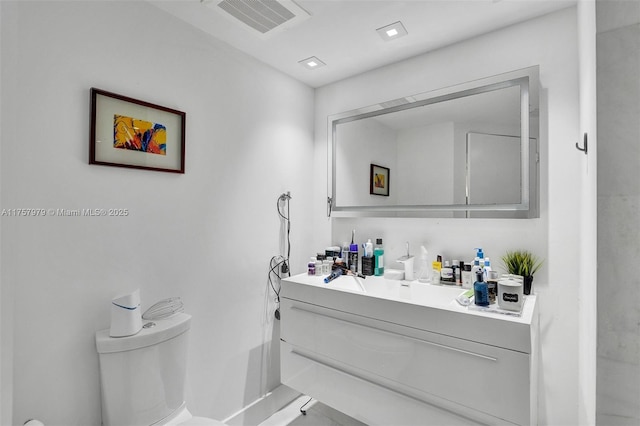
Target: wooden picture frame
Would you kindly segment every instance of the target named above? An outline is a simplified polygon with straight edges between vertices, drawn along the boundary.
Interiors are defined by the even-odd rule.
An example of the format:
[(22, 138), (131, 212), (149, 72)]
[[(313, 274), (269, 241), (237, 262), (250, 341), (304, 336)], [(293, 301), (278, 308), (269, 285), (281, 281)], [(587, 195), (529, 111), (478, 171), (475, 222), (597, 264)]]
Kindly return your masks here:
[(105, 165), (185, 174), (185, 112), (180, 111), (91, 87), (91, 110), (89, 164)]

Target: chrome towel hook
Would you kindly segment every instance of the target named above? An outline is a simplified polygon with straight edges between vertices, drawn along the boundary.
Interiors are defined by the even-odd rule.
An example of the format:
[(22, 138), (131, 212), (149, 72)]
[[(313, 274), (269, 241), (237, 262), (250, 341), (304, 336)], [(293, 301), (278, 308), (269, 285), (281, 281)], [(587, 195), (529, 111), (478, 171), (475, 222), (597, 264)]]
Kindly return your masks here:
[(575, 147), (576, 145), (576, 149), (585, 153), (586, 155), (588, 151), (588, 144), (587, 137), (587, 133), (584, 133), (583, 143), (583, 147), (580, 147), (578, 142), (576, 142)]

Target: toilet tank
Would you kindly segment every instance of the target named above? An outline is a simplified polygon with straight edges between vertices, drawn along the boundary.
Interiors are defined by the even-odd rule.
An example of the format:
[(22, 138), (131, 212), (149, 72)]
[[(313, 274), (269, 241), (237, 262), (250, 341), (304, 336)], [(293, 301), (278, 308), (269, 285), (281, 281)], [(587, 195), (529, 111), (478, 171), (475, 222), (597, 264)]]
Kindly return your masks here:
[(178, 313), (167, 318), (151, 321), (146, 321), (141, 331), (133, 336), (113, 338), (109, 336), (109, 329), (96, 332), (96, 344), (99, 355), (103, 425), (148, 426), (169, 416), (181, 407), (184, 401), (184, 387), (186, 371), (188, 332), (192, 316), (182, 313)]

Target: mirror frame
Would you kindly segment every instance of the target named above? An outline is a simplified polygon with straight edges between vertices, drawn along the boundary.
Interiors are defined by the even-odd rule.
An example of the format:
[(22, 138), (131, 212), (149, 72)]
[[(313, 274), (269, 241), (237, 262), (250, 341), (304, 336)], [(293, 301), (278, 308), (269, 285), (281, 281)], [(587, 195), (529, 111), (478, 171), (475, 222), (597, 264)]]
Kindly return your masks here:
[[(539, 101), (538, 86), (539, 67), (535, 66), (473, 81), (398, 99), (410, 99), (410, 102), (384, 108), (382, 104), (390, 104), (396, 101), (386, 102), (328, 116), (328, 160), (327, 215), (337, 217), (358, 217), (365, 216), (382, 217), (471, 217), (473, 212), (521, 212), (515, 218), (529, 218), (538, 217), (539, 143), (539, 129), (531, 125), (532, 116), (539, 113)], [(483, 93), (515, 86), (520, 86), (520, 106), (521, 174), (521, 202), (513, 204), (485, 204), (413, 205), (341, 206), (336, 195), (336, 163), (337, 125), (363, 119)], [(535, 159), (530, 156), (530, 138), (537, 142), (534, 153)], [(481, 217), (492, 217), (484, 213)], [(453, 213), (443, 216), (442, 212)], [(467, 181), (467, 194), (470, 188)], [(458, 216), (454, 212), (463, 212)]]

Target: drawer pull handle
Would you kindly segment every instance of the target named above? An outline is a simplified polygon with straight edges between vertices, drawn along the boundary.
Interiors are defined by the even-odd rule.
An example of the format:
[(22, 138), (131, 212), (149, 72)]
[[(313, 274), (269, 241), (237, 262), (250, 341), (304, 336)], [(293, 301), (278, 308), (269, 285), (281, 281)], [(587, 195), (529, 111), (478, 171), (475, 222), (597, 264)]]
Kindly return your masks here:
[(497, 358), (492, 357), (474, 352), (469, 351), (453, 347), (432, 342), (426, 340), (418, 339), (408, 336), (404, 336), (410, 339), (416, 340), (423, 343), (452, 351), (457, 352), (476, 357), (480, 358), (494, 362), (497, 362)]

